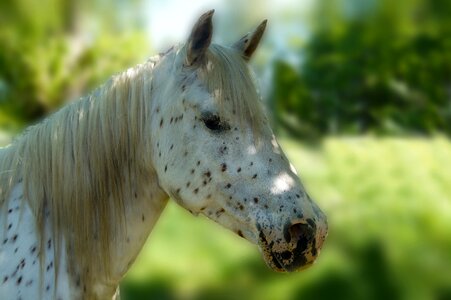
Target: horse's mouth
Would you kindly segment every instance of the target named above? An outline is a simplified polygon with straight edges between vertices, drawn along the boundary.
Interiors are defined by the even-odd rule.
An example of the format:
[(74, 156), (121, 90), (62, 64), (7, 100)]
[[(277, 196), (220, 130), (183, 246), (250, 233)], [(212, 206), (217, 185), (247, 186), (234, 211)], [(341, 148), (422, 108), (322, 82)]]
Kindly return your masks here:
[(287, 251), (277, 252), (273, 250), (274, 244), (273, 242), (268, 243), (263, 233), (260, 233), (259, 238), (259, 246), (261, 250), (262, 254), (267, 265), (273, 270), (277, 272), (291, 272), (303, 270), (311, 266), (315, 259), (304, 254), (304, 252), (300, 253), (295, 251)]
[(269, 267), (275, 271), (280, 272), (287, 272), (287, 271), (282, 265), (277, 258), (274, 252), (273, 252), (268, 249), (269, 250), (263, 250), (263, 253), (265, 261)]
[(264, 259), (267, 265), (273, 270), (277, 272), (289, 272), (300, 271), (305, 269), (309, 267), (314, 263), (312, 262), (307, 262), (304, 264), (300, 266), (298, 265), (294, 267), (293, 265), (289, 264), (285, 264), (281, 258), (281, 254), (274, 252), (269, 249), (265, 249), (261, 248)]

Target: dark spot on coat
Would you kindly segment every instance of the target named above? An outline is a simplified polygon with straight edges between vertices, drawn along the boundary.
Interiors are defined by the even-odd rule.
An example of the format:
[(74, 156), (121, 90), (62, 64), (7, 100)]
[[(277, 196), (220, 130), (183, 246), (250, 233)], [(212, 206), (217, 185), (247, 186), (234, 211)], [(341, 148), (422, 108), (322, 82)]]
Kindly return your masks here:
[(218, 217), (224, 213), (226, 211), (222, 208), (220, 209), (216, 212), (216, 216)]
[(227, 170), (227, 165), (224, 163), (222, 163), (221, 166), (221, 171), (224, 172)]
[(260, 200), (256, 197), (253, 198), (254, 202), (254, 203), (258, 203), (259, 201)]
[(315, 223), (312, 219), (309, 218), (306, 220), (309, 225), (313, 228), (316, 228), (316, 224)]
[(288, 260), (292, 258), (292, 253), (289, 251), (283, 251), (281, 254), (282, 259), (284, 260)]
[(227, 151), (227, 146), (221, 146), (219, 150), (220, 154), (224, 155)]
[(25, 259), (22, 259), (19, 264), (20, 269), (23, 269), (25, 267), (26, 263), (25, 264)]

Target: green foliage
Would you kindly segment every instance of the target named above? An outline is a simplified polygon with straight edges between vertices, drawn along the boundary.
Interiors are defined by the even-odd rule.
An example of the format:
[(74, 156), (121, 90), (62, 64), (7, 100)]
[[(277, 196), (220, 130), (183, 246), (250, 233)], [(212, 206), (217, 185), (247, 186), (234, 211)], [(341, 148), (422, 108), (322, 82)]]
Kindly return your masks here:
[(281, 274), (268, 270), (255, 246), (204, 218), (195, 218), (171, 202), (157, 225), (137, 262), (128, 275), (122, 287), (123, 299), (257, 299), (261, 300), (322, 299), (448, 299), (451, 294), (451, 238), (448, 233), (451, 226), (451, 203), (448, 198), (451, 193), (451, 171), (445, 167), (451, 164), (451, 143), (444, 138), (422, 139), (374, 138), (365, 137), (350, 139), (325, 139), (319, 148), (312, 148), (287, 139), (282, 145), (290, 159), (301, 173), (305, 186), (328, 215), (330, 231), (322, 252), (317, 263), (308, 270), (292, 274)]
[(109, 22), (102, 23), (102, 19), (97, 20), (97, 31), (92, 27), (79, 25), (80, 22), (89, 20), (85, 1), (48, 0), (36, 2), (25, 0), (0, 2), (0, 40), (2, 45), (0, 51), (0, 126), (21, 127), (41, 118), (70, 100), (78, 98), (103, 82), (113, 74), (119, 72), (143, 59), (146, 55), (149, 48), (144, 32), (139, 30), (114, 29), (116, 17), (110, 13), (102, 14)]
[(282, 62), (276, 62), (274, 69), (274, 92), (271, 100), (275, 105), (276, 120), (291, 132), (300, 135), (311, 136), (323, 133), (358, 133), (370, 131), (388, 133), (424, 133), (429, 134), (435, 131), (451, 134), (451, 107), (449, 103), (451, 83), (451, 40), (446, 37), (451, 36), (451, 23), (444, 13), (451, 14), (451, 6), (449, 1), (353, 1), (349, 0), (331, 1), (320, 1), (313, 24), (314, 28), (311, 38), (301, 53), (304, 62), (299, 70)]

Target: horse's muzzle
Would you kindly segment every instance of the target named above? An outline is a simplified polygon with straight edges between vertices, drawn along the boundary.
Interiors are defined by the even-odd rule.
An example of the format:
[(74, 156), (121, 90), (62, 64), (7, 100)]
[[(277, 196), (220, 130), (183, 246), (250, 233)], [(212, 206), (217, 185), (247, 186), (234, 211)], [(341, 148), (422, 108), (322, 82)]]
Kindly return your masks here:
[(282, 234), (283, 237), (276, 237), (272, 235), (266, 236), (262, 230), (259, 234), (259, 244), (266, 262), (273, 270), (280, 272), (291, 272), (304, 269), (313, 264), (317, 257), (327, 234), (327, 222), (319, 226), (312, 222), (298, 222), (293, 224), (289, 224), (284, 227)]

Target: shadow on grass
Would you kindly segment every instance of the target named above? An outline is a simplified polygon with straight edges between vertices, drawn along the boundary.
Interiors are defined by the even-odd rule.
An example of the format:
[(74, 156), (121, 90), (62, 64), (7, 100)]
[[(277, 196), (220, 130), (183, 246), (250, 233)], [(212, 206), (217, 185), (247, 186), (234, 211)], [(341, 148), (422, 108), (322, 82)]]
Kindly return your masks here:
[(175, 294), (175, 291), (171, 284), (169, 280), (161, 279), (154, 280), (145, 282), (136, 282), (128, 280), (121, 284), (121, 299), (130, 300), (147, 300), (151, 299), (166, 300), (173, 300), (178, 299)]
[(222, 266), (221, 278), (224, 279), (218, 284), (214, 284), (210, 282), (206, 282), (201, 288), (194, 291), (188, 295), (180, 293), (177, 289), (177, 284), (169, 278), (153, 278), (147, 281), (146, 280), (134, 281), (130, 279), (126, 279), (121, 285), (121, 299), (126, 300), (147, 300), (151, 299), (166, 300), (208, 300), (212, 299), (219, 300), (255, 299), (254, 294), (257, 287), (276, 278), (278, 274), (272, 271), (258, 258), (255, 259), (247, 259), (242, 261), (237, 264)]
[(393, 277), (393, 272), (390, 268), (390, 264), (383, 249), (379, 243), (375, 241), (366, 245), (361, 249), (347, 249), (354, 258), (355, 266), (353, 273), (347, 274), (341, 273), (337, 270), (327, 273), (312, 284), (297, 291), (294, 295), (294, 299), (316, 299), (320, 300), (325, 299), (345, 300), (352, 299), (372, 300), (385, 299), (401, 299), (402, 297), (399, 289)]

